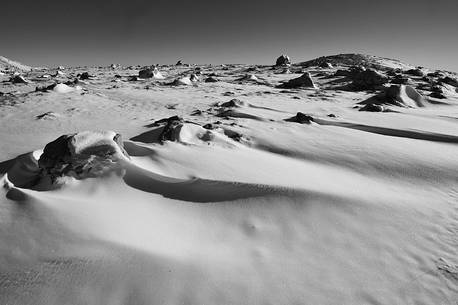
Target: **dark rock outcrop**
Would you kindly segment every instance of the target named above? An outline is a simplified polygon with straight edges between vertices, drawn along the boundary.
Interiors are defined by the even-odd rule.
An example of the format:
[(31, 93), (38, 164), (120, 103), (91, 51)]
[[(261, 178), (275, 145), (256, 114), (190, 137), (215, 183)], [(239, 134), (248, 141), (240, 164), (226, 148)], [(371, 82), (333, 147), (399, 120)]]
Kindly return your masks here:
[(312, 124), (310, 123), (314, 121), (314, 119), (312, 116), (305, 114), (301, 112), (299, 112), (294, 116), (290, 118), (284, 120), (290, 122), (294, 122), (302, 124)]
[(404, 72), (405, 74), (418, 77), (422, 77), (425, 76), (424, 70), (423, 72), (420, 68), (415, 68), (417, 69), (411, 69)]
[(121, 135), (113, 132), (88, 132), (64, 135), (49, 143), (45, 147), (43, 152), (38, 161), (38, 165), (41, 170), (42, 177), (50, 177), (53, 183), (58, 177), (65, 176), (71, 176), (80, 179), (88, 177), (93, 177), (102, 174), (111, 168), (118, 160), (130, 157), (124, 149)]
[(352, 77), (351, 89), (359, 91), (362, 90), (374, 90), (378, 88), (384, 84), (388, 82), (388, 78), (376, 71), (372, 69), (367, 69), (363, 71), (358, 73)]
[(212, 83), (220, 81), (216, 78), (212, 76), (211, 76), (205, 79), (206, 84), (207, 83)]
[(444, 83), (455, 87), (458, 87), (458, 79), (447, 76), (444, 77), (439, 79), (438, 82)]
[(291, 61), (288, 55), (282, 54), (281, 56), (277, 58), (275, 66), (286, 66), (291, 65)]
[(16, 74), (18, 75), (14, 75), (10, 78), (10, 82), (11, 82), (15, 84), (20, 83), (24, 83), (24, 84), (28, 83), (28, 80), (24, 77), (22, 75)]
[(296, 88), (317, 88), (310, 74), (311, 73), (305, 72), (303, 75), (297, 78), (292, 79), (279, 85), (277, 88), (289, 89)]
[(360, 108), (359, 111), (376, 112), (382, 112), (384, 111), (384, 107), (382, 105), (374, 104), (367, 104)]

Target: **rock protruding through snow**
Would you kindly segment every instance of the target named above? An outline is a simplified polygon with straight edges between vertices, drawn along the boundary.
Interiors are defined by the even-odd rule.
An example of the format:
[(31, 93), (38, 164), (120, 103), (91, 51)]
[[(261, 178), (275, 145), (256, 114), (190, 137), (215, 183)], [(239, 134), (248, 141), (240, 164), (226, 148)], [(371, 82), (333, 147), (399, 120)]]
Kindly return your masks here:
[(42, 177), (49, 177), (53, 183), (60, 177), (67, 176), (71, 176), (78, 179), (99, 176), (111, 169), (116, 162), (123, 159), (129, 159), (128, 153), (124, 150), (121, 135), (111, 131), (103, 131), (99, 132), (91, 131), (87, 131), (74, 134), (64, 135), (49, 143), (45, 147), (43, 152), (38, 161), (38, 165), (41, 170)]

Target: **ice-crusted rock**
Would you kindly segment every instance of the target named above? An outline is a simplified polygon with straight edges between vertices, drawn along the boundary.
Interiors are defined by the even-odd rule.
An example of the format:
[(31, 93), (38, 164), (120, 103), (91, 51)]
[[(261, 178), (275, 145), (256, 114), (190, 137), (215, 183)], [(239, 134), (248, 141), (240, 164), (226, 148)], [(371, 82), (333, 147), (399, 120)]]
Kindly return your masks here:
[(291, 65), (291, 60), (288, 55), (283, 54), (277, 58), (275, 66), (286, 66)]
[(16, 74), (11, 77), (10, 81), (15, 84), (18, 83), (28, 83), (29, 81), (24, 77), (22, 75)]
[(181, 117), (175, 116), (168, 118), (165, 121), (165, 125), (159, 137), (159, 139), (161, 143), (167, 141), (178, 141), (179, 139), (179, 130), (183, 127), (184, 121)]
[(199, 77), (195, 74), (194, 73), (190, 75), (189, 78), (191, 82), (197, 82), (199, 81)]
[(333, 68), (333, 65), (331, 63), (324, 61), (318, 65), (320, 66), (318, 67), (323, 68)]
[(149, 78), (164, 79), (164, 77), (159, 70), (155, 67), (156, 68), (148, 68), (140, 70), (138, 76), (141, 78)]
[(38, 161), (38, 165), (41, 170), (42, 175), (50, 177), (53, 182), (59, 177), (66, 176), (71, 176), (80, 179), (98, 176), (110, 170), (117, 161), (129, 159), (129, 156), (123, 147), (121, 135), (111, 131), (87, 131), (68, 135), (64, 135), (49, 143), (45, 147), (43, 152)]
[(305, 72), (303, 75), (297, 78), (292, 79), (284, 83), (279, 85), (278, 88), (292, 89), (293, 88), (317, 88), (310, 74), (311, 73)]
[(186, 86), (193, 85), (193, 81), (191, 80), (189, 76), (185, 77), (184, 77), (176, 79), (173, 82), (169, 83), (168, 84), (168, 85), (175, 86), (180, 86), (184, 85)]

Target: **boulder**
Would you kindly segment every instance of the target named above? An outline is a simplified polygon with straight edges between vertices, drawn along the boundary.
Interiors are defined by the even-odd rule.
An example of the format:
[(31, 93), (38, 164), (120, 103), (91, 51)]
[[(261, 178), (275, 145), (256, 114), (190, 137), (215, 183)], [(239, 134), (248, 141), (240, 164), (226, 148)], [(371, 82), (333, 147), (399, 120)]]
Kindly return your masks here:
[(197, 82), (199, 81), (199, 77), (195, 74), (191, 74), (189, 77), (190, 81), (193, 82)]
[(167, 84), (169, 85), (174, 86), (178, 86), (187, 85), (185, 86), (193, 85), (193, 83), (190, 78), (189, 75), (188, 77), (184, 77), (176, 79), (173, 82), (169, 83)]
[(24, 83), (24, 84), (29, 82), (26, 78), (21, 75), (17, 74), (15, 75), (14, 75), (10, 78), (10, 82), (14, 83), (15, 84), (20, 83)]
[(183, 126), (184, 122), (182, 118), (175, 116), (166, 119), (166, 123), (159, 137), (159, 141), (162, 143), (166, 141), (178, 141), (179, 139), (179, 129)]
[(233, 99), (229, 101), (221, 104), (218, 106), (228, 108), (241, 107), (249, 105), (245, 102), (238, 99)]
[(154, 68), (149, 68), (143, 69), (139, 71), (139, 78), (143, 78), (144, 79), (149, 78), (164, 79), (163, 75), (159, 72), (159, 71), (156, 67)]
[(367, 104), (360, 108), (359, 111), (376, 112), (382, 112), (384, 111), (384, 107), (382, 105), (374, 104)]
[(92, 76), (87, 72), (83, 72), (83, 73), (79, 75), (79, 79), (82, 80), (86, 80), (91, 78)]
[(206, 84), (207, 83), (212, 83), (220, 81), (216, 78), (212, 76), (211, 76), (205, 79)]
[(64, 135), (46, 145), (43, 152), (38, 161), (38, 165), (41, 170), (41, 175), (50, 177), (53, 182), (59, 177), (66, 176), (71, 176), (78, 179), (97, 176), (102, 174), (114, 166), (112, 165), (121, 159), (129, 159), (129, 156), (123, 147), (123, 143), (120, 134), (110, 131), (97, 132), (93, 131), (88, 131), (68, 135)]
[(310, 73), (306, 72), (301, 76), (290, 80), (281, 84), (282, 85), (276, 86), (279, 88), (289, 89), (296, 88), (315, 88), (316, 90), (317, 86), (314, 83)]
[(417, 69), (410, 69), (404, 72), (405, 74), (413, 76), (421, 77), (425, 76), (425, 73), (419, 68), (415, 68)]
[(289, 56), (283, 54), (281, 56), (277, 58), (275, 66), (286, 66), (291, 65), (291, 61), (289, 57)]
[(285, 119), (285, 121), (294, 122), (302, 124), (312, 124), (310, 123), (314, 121), (314, 119), (312, 116), (305, 114), (301, 112), (297, 112), (297, 114), (291, 118)]

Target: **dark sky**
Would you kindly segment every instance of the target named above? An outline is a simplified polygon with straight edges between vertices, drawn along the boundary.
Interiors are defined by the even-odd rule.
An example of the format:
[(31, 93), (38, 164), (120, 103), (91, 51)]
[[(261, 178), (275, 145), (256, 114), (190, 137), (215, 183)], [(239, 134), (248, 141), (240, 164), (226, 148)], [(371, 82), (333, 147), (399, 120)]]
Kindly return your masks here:
[(317, 1), (297, 0), (225, 0), (132, 0), (92, 1), (80, 0), (73, 1), (53, 0), (9, 0), (1, 2), (0, 27), (0, 55), (31, 65), (106, 65), (111, 63), (134, 64), (175, 63), (179, 58), (188, 63), (248, 63), (271, 64), (280, 53), (287, 53), (296, 62), (324, 55), (359, 52), (400, 59), (409, 63), (458, 71), (458, 0), (321, 0)]

